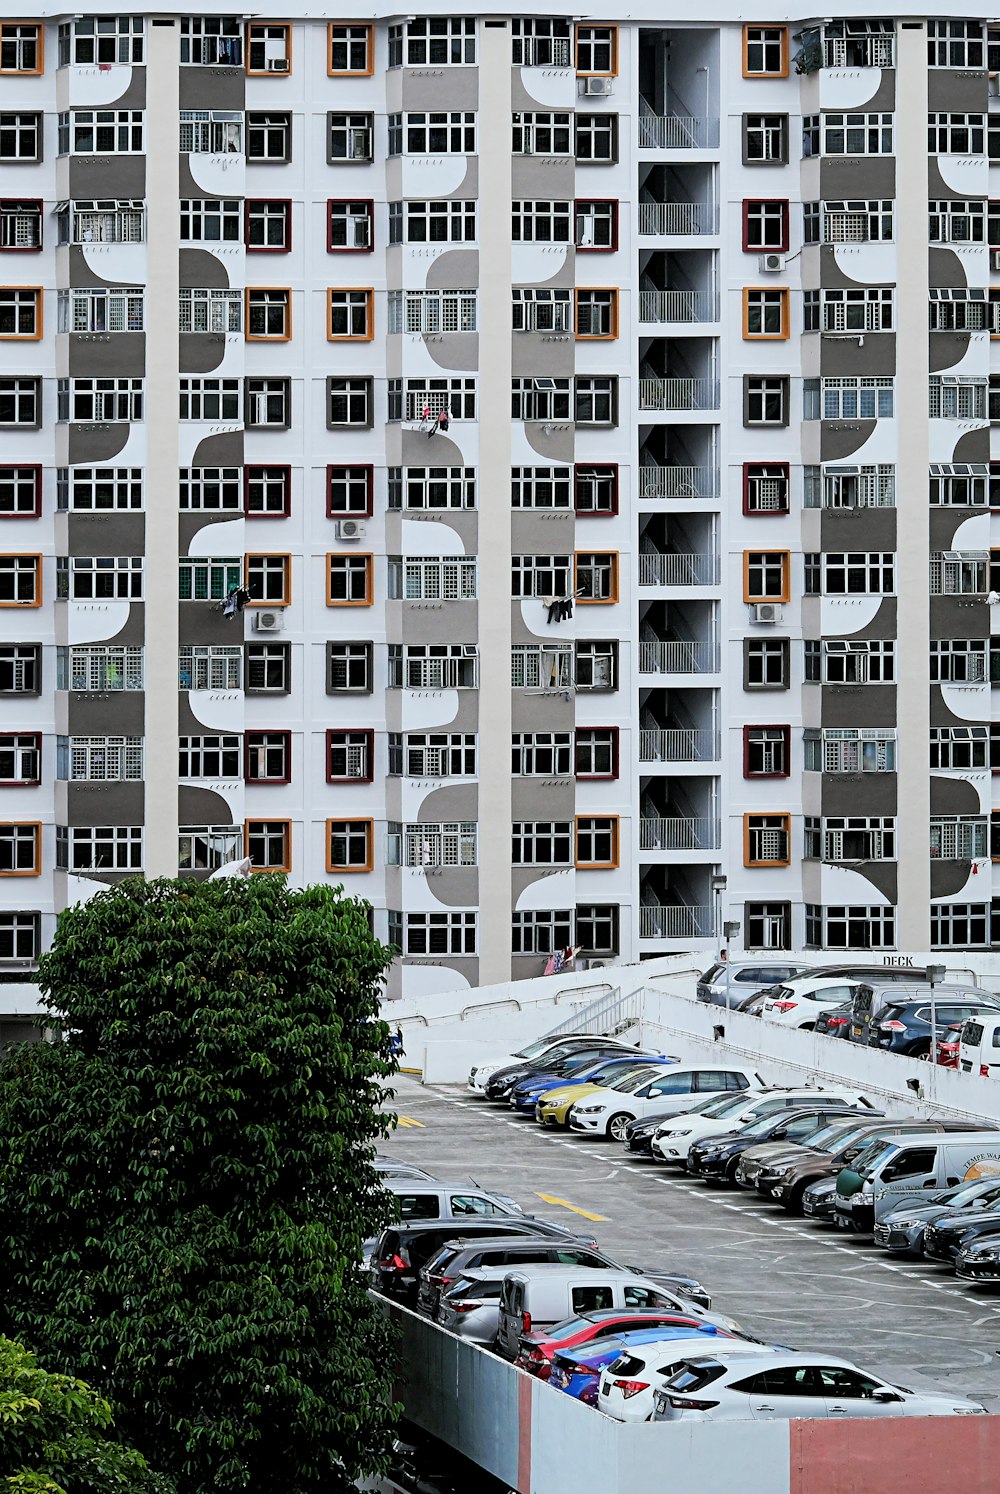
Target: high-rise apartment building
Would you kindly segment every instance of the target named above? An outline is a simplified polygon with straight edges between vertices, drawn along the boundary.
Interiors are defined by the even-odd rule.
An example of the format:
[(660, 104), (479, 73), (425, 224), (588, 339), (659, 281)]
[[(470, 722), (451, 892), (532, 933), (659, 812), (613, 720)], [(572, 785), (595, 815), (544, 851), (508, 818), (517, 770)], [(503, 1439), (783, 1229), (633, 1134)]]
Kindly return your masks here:
[(404, 950), (391, 990), (413, 992), (535, 974), (565, 945), (601, 962), (711, 943), (733, 922), (743, 948), (983, 949), (1000, 944), (998, 773), (1000, 769), (1000, 466), (991, 463), (991, 417), (1000, 415), (1000, 113), (1000, 23), (895, 13), (777, 20), (724, 13), (668, 20), (647, 5), (645, 16), (354, 14), (352, 19), (240, 13), (42, 14), (0, 22), (0, 973), (29, 968), (83, 877), (200, 874), (235, 856), (369, 898), (377, 932)]

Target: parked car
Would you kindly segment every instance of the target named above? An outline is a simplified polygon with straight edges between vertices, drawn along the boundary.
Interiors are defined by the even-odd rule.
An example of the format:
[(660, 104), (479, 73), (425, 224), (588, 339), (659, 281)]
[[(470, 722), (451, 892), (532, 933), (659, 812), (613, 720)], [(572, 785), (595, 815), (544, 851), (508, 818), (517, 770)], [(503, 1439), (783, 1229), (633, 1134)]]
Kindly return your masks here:
[(639, 1059), (635, 1067), (627, 1067), (607, 1075), (603, 1080), (558, 1087), (538, 1097), (535, 1113), (536, 1121), (545, 1128), (566, 1128), (569, 1124), (569, 1117), (576, 1104), (593, 1095), (599, 1095), (604, 1090), (634, 1081), (638, 1083), (657, 1077), (663, 1066)]
[(929, 1201), (919, 1198), (900, 1204), (875, 1223), (873, 1238), (875, 1244), (893, 1253), (921, 1255), (925, 1227), (956, 1218), (974, 1216), (978, 1210), (1000, 1207), (1000, 1178), (973, 1180), (948, 1189), (938, 1199)]
[(757, 1169), (754, 1185), (759, 1191), (768, 1193), (787, 1207), (795, 1207), (795, 1193), (805, 1179), (815, 1179), (823, 1174), (836, 1177), (877, 1138), (897, 1136), (903, 1133), (943, 1133), (967, 1129), (967, 1123), (936, 1120), (927, 1121), (911, 1117), (875, 1119), (852, 1137), (820, 1145), (820, 1138), (814, 1138), (805, 1148), (797, 1149), (783, 1157), (765, 1159)]
[(737, 1091), (764, 1086), (764, 1081), (757, 1071), (749, 1069), (677, 1065), (658, 1077), (635, 1079), (579, 1101), (570, 1109), (569, 1120), (570, 1129), (619, 1141), (624, 1140), (626, 1126), (630, 1120), (659, 1111), (681, 1113), (707, 1092)]
[(842, 1039), (849, 1040), (853, 1008), (853, 1000), (831, 1009), (818, 1012), (814, 1025), (815, 1032)]
[(715, 1357), (690, 1358), (654, 1395), (654, 1420), (762, 1420), (864, 1416), (931, 1416), (985, 1414), (981, 1405), (949, 1392), (915, 1392), (899, 1387), (855, 1366), (848, 1360), (802, 1352), (777, 1355), (735, 1356), (727, 1362), (723, 1350)]
[(527, 1045), (517, 1052), (501, 1055), (491, 1059), (478, 1061), (470, 1070), (467, 1088), (473, 1093), (480, 1096), (484, 1094), (486, 1081), (497, 1070), (524, 1062), (531, 1063), (547, 1059), (554, 1060), (572, 1052), (575, 1047), (594, 1044), (595, 1034), (564, 1034), (557, 1037), (545, 1036)]
[(554, 1354), (561, 1349), (569, 1350), (611, 1339), (619, 1340), (623, 1334), (648, 1328), (679, 1329), (688, 1334), (699, 1332), (706, 1320), (673, 1310), (613, 1308), (577, 1315), (543, 1330), (534, 1328), (529, 1332), (522, 1332), (515, 1362), (518, 1367), (542, 1379), (548, 1379)]
[(637, 1053), (633, 1052), (626, 1056), (602, 1057), (596, 1060), (591, 1056), (568, 1059), (550, 1069), (529, 1076), (517, 1082), (509, 1091), (508, 1102), (512, 1109), (534, 1116), (537, 1100), (543, 1094), (570, 1084), (603, 1083), (606, 1078), (613, 1078), (629, 1068), (635, 1069), (643, 1062), (678, 1062), (675, 1058), (650, 1052)]
[(971, 1017), (995, 1013), (1000, 1021), (1000, 1000), (986, 995), (973, 998), (935, 1000), (933, 1011), (928, 997), (889, 1003), (884, 1009), (872, 1036), (869, 1028), (869, 1042), (885, 1050), (911, 1057), (926, 1058), (930, 1056), (933, 1029), (932, 1018), (938, 1034), (952, 1023), (960, 1023)]
[(960, 1045), (960, 1037), (963, 1023), (949, 1025), (945, 1033), (938, 1038), (936, 1063), (940, 1066), (953, 1069), (959, 1069)]
[(641, 1422), (653, 1419), (654, 1392), (675, 1374), (687, 1358), (713, 1352), (724, 1353), (728, 1361), (733, 1356), (751, 1355), (759, 1358), (762, 1353), (782, 1353), (780, 1348), (769, 1349), (757, 1343), (719, 1335), (714, 1343), (705, 1339), (686, 1339), (679, 1336), (681, 1329), (676, 1335), (641, 1344), (631, 1336), (620, 1354), (601, 1372), (597, 1405), (604, 1414), (623, 1422)]
[(839, 1129), (844, 1117), (852, 1115), (852, 1109), (842, 1104), (806, 1106), (800, 1101), (800, 1107), (763, 1116), (744, 1127), (727, 1135), (708, 1137), (690, 1148), (685, 1159), (688, 1174), (711, 1181), (732, 1181), (741, 1155), (752, 1146), (783, 1142), (793, 1145), (810, 1146), (814, 1140), (826, 1136), (833, 1130)]
[(954, 1262), (956, 1275), (961, 1279), (973, 1281), (994, 1281), (1000, 1278), (1000, 1235), (971, 1240), (959, 1250)]
[(412, 1178), (434, 1181), (433, 1175), (427, 1172), (416, 1165), (378, 1154), (373, 1160), (372, 1166), (382, 1179), (397, 1178), (407, 1179)]
[(982, 1020), (968, 1018), (964, 1021), (960, 1034), (959, 1067), (962, 1072), (973, 1073), (981, 1077), (1000, 1078), (1000, 1019), (989, 1017)]
[(653, 1156), (684, 1166), (691, 1144), (706, 1137), (740, 1131), (758, 1120), (766, 1119), (783, 1111), (798, 1110), (809, 1106), (829, 1108), (831, 1113), (872, 1107), (866, 1095), (846, 1087), (827, 1090), (808, 1088), (770, 1091), (733, 1099), (729, 1105), (708, 1116), (693, 1116), (688, 1113), (662, 1124), (652, 1144)]
[(401, 1220), (420, 1219), (455, 1218), (517, 1214), (522, 1212), (520, 1204), (511, 1197), (495, 1193), (470, 1182), (441, 1182), (437, 1180), (390, 1177), (384, 1180), (383, 1186), (396, 1197)]
[[(591, 1406), (597, 1406), (602, 1373), (608, 1365), (630, 1349), (640, 1354), (644, 1345), (662, 1344), (664, 1329), (653, 1328), (628, 1334), (623, 1338), (558, 1351), (553, 1358), (549, 1381), (553, 1387)], [(718, 1337), (728, 1346), (736, 1341), (712, 1325), (704, 1324), (699, 1336), (693, 1339), (688, 1329), (677, 1330), (686, 1336), (678, 1341), (687, 1344), (686, 1353), (712, 1352), (714, 1338)], [(684, 1356), (678, 1352), (678, 1360)]]
[(822, 1178), (814, 1183), (807, 1185), (802, 1194), (801, 1212), (806, 1220), (832, 1225), (835, 1211), (836, 1185), (836, 1178)]
[(501, 1291), (507, 1267), (491, 1267), (471, 1271), (467, 1274), (461, 1274), (445, 1288), (436, 1307), (435, 1318), (441, 1327), (467, 1340), (485, 1347), (491, 1347), (496, 1339)]
[(581, 1239), (593, 1248), (597, 1248), (597, 1240), (575, 1235), (561, 1226), (523, 1214), (499, 1218), (482, 1218), (458, 1220), (420, 1221), (392, 1225), (383, 1230), (371, 1249), (369, 1267), (371, 1288), (408, 1306), (415, 1305), (419, 1284), (419, 1271), (441, 1248), (445, 1242), (455, 1239), (469, 1240), (495, 1236), (539, 1237), (576, 1242)]
[(616, 1039), (591, 1039), (587, 1045), (576, 1045), (548, 1057), (544, 1062), (525, 1062), (500, 1068), (488, 1077), (485, 1084), (486, 1099), (505, 1101), (516, 1083), (534, 1074), (546, 1071), (553, 1062), (569, 1056), (591, 1057), (596, 1061), (602, 1058), (634, 1053), (634, 1049)]
[[(1000, 1137), (995, 1129), (969, 1130), (938, 1136), (912, 1132), (874, 1138), (864, 1152), (838, 1175), (835, 1221), (838, 1227), (866, 1232), (905, 1195), (934, 1197), (963, 1180), (1000, 1174)], [(928, 1235), (925, 1231), (924, 1249), (927, 1253)]]
[[(677, 1118), (671, 1113), (658, 1112), (653, 1115), (630, 1121), (625, 1129), (624, 1147), (631, 1154), (652, 1156), (651, 1143), (653, 1137), (662, 1125)], [(761, 1093), (761, 1091), (744, 1091), (738, 1096), (727, 1091), (717, 1094), (712, 1094), (693, 1105), (684, 1113), (685, 1117), (707, 1117), (716, 1115), (720, 1110), (731, 1105), (744, 1095)]]
[(928, 1223), (923, 1231), (922, 1254), (926, 1260), (950, 1265), (954, 1264), (960, 1252), (976, 1240), (983, 1238), (1000, 1239), (1000, 1207), (994, 1205), (973, 1216), (971, 1211), (961, 1212)]
[(707, 1003), (726, 1006), (728, 993), (728, 1004), (732, 1010), (748, 993), (748, 986), (757, 989), (779, 984), (808, 968), (799, 963), (787, 961), (768, 961), (757, 959), (717, 961), (700, 974), (696, 988), (697, 1000)]
[(937, 983), (933, 989), (929, 982), (912, 981), (908, 983), (863, 982), (857, 986), (853, 997), (850, 1040), (861, 1045), (877, 1046), (879, 1025), (889, 1007), (921, 1000), (928, 1001), (932, 993), (942, 1008), (950, 998), (975, 1006), (977, 1000), (990, 1001), (989, 996), (975, 987), (950, 983)]
[(834, 1009), (853, 999), (855, 983), (825, 976), (810, 975), (795, 979), (772, 988), (767, 992), (761, 1011), (762, 1017), (793, 1027), (805, 1029), (813, 1029), (820, 1011)]

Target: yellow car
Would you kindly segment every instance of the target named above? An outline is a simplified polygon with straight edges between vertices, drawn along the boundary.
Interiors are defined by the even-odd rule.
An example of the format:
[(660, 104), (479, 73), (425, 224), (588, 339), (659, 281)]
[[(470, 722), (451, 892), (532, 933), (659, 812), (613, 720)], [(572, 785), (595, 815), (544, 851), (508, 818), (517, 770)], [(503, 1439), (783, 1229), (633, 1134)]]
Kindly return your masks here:
[(637, 1062), (634, 1066), (618, 1065), (608, 1075), (607, 1084), (581, 1083), (559, 1086), (543, 1093), (536, 1102), (535, 1120), (544, 1127), (568, 1127), (569, 1111), (581, 1098), (615, 1084), (627, 1077), (632, 1078), (645, 1069), (656, 1069), (660, 1065), (651, 1065), (649, 1061)]

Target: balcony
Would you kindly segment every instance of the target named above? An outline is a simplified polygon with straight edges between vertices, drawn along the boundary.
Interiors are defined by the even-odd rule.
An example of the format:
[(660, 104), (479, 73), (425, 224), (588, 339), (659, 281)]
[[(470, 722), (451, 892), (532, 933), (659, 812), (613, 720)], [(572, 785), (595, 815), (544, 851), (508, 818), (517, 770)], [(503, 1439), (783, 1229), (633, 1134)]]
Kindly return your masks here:
[(712, 586), (720, 584), (720, 567), (718, 557), (710, 553), (639, 553), (639, 586)]
[(718, 672), (720, 665), (720, 652), (718, 644), (709, 640), (675, 640), (671, 641), (639, 641), (639, 674), (689, 674)]
[(692, 465), (666, 465), (652, 464), (639, 466), (639, 497), (672, 499), (685, 498), (702, 498), (717, 499), (720, 495), (718, 471), (713, 466)]
[(718, 321), (720, 312), (718, 295), (710, 291), (684, 290), (658, 290), (642, 289), (639, 293), (639, 323), (705, 323)]
[(693, 116), (671, 115), (661, 116), (651, 113), (641, 113), (639, 119), (638, 145), (641, 150), (679, 150), (718, 149), (720, 136), (720, 122), (718, 118), (704, 118)]
[(640, 818), (640, 849), (647, 851), (685, 851), (718, 849), (721, 844), (721, 830), (717, 821), (710, 818), (674, 818)]
[(671, 762), (715, 762), (720, 758), (720, 736), (714, 729), (693, 727), (669, 728), (641, 728), (639, 734), (639, 761), (646, 763)]
[(713, 909), (709, 906), (656, 904), (640, 906), (640, 938), (653, 939), (707, 938), (713, 935)]
[(638, 232), (641, 237), (656, 237), (716, 235), (719, 231), (718, 212), (714, 204), (681, 202), (639, 202), (638, 207)]
[(718, 380), (706, 377), (652, 377), (646, 376), (639, 379), (639, 409), (645, 411), (718, 411), (720, 407), (720, 393)]

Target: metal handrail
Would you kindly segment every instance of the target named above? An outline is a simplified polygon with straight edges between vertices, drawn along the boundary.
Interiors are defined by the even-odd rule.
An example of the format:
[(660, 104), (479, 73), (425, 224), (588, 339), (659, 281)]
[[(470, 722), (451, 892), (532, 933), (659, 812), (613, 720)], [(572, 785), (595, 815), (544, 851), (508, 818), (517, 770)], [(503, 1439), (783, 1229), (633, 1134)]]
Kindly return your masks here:
[(670, 552), (666, 553), (639, 553), (639, 586), (702, 586), (719, 584), (720, 575), (719, 558), (715, 554)]
[(639, 496), (643, 498), (718, 498), (720, 491), (718, 471), (712, 466), (664, 465), (644, 465), (639, 467)]
[(640, 823), (640, 848), (644, 850), (662, 850), (667, 851), (716, 849), (721, 843), (720, 825), (717, 820), (705, 817), (688, 818), (672, 817), (668, 818), (641, 818)]
[(719, 227), (717, 208), (714, 203), (678, 203), (639, 202), (638, 207), (638, 232), (640, 236), (698, 236), (718, 233)]
[(704, 323), (717, 321), (719, 317), (719, 299), (717, 293), (682, 289), (639, 290), (639, 321), (645, 323)]
[(640, 674), (665, 673), (697, 673), (716, 672), (720, 666), (719, 645), (709, 640), (675, 640), (653, 642), (639, 641), (639, 670)]
[(640, 728), (640, 762), (706, 762), (719, 760), (721, 745), (719, 734), (710, 728)]

